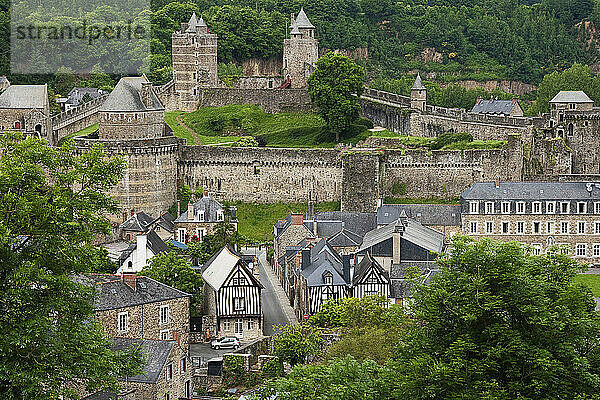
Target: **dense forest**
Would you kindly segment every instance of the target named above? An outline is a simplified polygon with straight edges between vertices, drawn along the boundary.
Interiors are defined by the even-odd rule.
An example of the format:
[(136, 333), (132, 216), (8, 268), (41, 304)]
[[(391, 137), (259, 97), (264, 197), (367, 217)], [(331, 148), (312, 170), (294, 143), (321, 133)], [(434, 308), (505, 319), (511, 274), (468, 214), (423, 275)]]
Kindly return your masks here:
[[(238, 63), (251, 58), (279, 57), (291, 14), (303, 7), (316, 27), (321, 49), (368, 49), (368, 60), (358, 60), (366, 67), (369, 80), (400, 79), (410, 72), (435, 73), (435, 81), (506, 79), (539, 84), (547, 73), (564, 70), (576, 62), (589, 65), (596, 61), (595, 28), (600, 22), (600, 2), (596, 0), (405, 0), (248, 0), (205, 0), (187, 1), (151, 0), (151, 53), (145, 63), (150, 79), (159, 84), (168, 81), (171, 75), (170, 41), (172, 32), (195, 11), (203, 16), (212, 32), (219, 35), (219, 63)], [(56, 76), (11, 76), (9, 72), (10, 47), (8, 39), (0, 41), (0, 74), (7, 74), (13, 83), (41, 81), (49, 82), (56, 93), (61, 91), (54, 84)], [(8, 38), (10, 28), (9, 3), (5, 0), (0, 5), (0, 33)], [(97, 18), (111, 14), (99, 8), (86, 13)], [(53, 11), (46, 7), (48, 15), (42, 17), (47, 21)], [(97, 65), (94, 70), (99, 73), (103, 66)]]

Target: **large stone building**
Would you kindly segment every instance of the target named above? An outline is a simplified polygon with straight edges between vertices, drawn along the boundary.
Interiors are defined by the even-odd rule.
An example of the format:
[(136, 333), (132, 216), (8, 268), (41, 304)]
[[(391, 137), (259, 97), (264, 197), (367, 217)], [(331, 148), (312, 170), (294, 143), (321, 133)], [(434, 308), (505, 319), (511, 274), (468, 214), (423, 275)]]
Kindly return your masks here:
[(284, 40), (283, 59), (283, 75), (286, 82), (290, 84), (292, 88), (302, 88), (306, 87), (308, 78), (314, 69), (314, 65), (319, 57), (318, 41), (315, 37), (315, 28), (310, 21), (302, 8), (296, 18), (292, 14), (289, 38)]
[(0, 95), (0, 132), (12, 131), (21, 133), (28, 136), (32, 136), (48, 140), (52, 144), (56, 143), (53, 137), (51, 128), (47, 85), (10, 85)]
[(552, 246), (559, 245), (576, 258), (594, 264), (600, 264), (600, 183), (570, 182), (484, 182), (475, 184), (461, 195), (462, 223), (464, 233), (474, 237), (488, 237), (505, 241), (517, 241), (531, 246), (533, 254), (542, 254)]

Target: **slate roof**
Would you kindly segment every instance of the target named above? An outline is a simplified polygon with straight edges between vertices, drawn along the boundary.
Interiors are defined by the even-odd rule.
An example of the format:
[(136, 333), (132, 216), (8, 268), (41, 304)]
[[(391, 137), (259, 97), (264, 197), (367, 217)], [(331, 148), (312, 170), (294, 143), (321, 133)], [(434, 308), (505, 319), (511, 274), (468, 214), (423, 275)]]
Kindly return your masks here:
[(491, 99), (489, 100), (479, 100), (474, 106), (471, 111), (471, 113), (478, 114), (488, 114), (504, 116), (510, 116), (514, 109), (519, 106), (517, 100), (501, 100)]
[(292, 25), (292, 29), (290, 33), (290, 35), (297, 35), (301, 34), (300, 30), (299, 30), (297, 25), (293, 24), (295, 25)]
[(354, 246), (358, 247), (362, 242), (362, 238), (356, 234), (343, 228), (339, 232), (332, 236), (328, 238), (328, 243), (335, 247), (354, 247)]
[(142, 83), (149, 82), (145, 76), (139, 77), (122, 77), (100, 108), (100, 111), (107, 112), (138, 112), (158, 110), (165, 110), (163, 106), (153, 89), (151, 89), (152, 95), (152, 107), (146, 107), (143, 102), (141, 97)]
[(295, 19), (293, 26), (297, 27), (298, 28), (315, 28), (310, 21), (307, 16), (303, 9), (302, 7), (297, 17)]
[(68, 93), (68, 97), (65, 103), (75, 105), (79, 105), (82, 101), (85, 94), (88, 94), (93, 100), (107, 93), (104, 91), (97, 88), (87, 88), (75, 87)]
[(46, 85), (11, 85), (0, 94), (0, 108), (17, 109), (44, 109), (48, 107), (48, 94)]
[(188, 27), (185, 32), (192, 33), (193, 33), (197, 32), (197, 28), (200, 27), (205, 27), (207, 26), (201, 16), (199, 20), (198, 19), (195, 12), (194, 11), (188, 23)]
[(352, 281), (354, 285), (358, 284), (364, 277), (367, 272), (371, 270), (371, 267), (373, 267), (389, 281), (389, 275), (387, 271), (382, 268), (380, 264), (367, 253), (363, 258), (359, 264), (355, 267), (354, 274)]
[[(406, 219), (406, 226), (402, 238), (431, 252), (442, 252), (444, 243), (444, 236), (443, 234), (425, 226), (418, 222), (410, 219)], [(363, 242), (358, 252), (365, 250), (375, 245), (391, 238), (396, 226), (398, 222), (394, 222), (383, 227), (375, 229), (367, 233), (363, 239)]]
[[(315, 214), (317, 221), (317, 234), (321, 237), (329, 237), (337, 233), (343, 226), (344, 230), (350, 231), (362, 238), (367, 232), (377, 227), (377, 218), (376, 213), (343, 212), (339, 211), (330, 211), (328, 212), (320, 212)], [(313, 229), (312, 221), (310, 221), (308, 215), (304, 223), (309, 229)], [(330, 221), (332, 225), (327, 226), (326, 221)], [(337, 227), (332, 223), (338, 222)]]
[(299, 272), (306, 278), (307, 286), (321, 286), (325, 285), (323, 274), (329, 271), (332, 275), (332, 285), (345, 285), (349, 284), (343, 279), (343, 265), (340, 257), (324, 240), (320, 240), (311, 250), (311, 263)]
[(114, 400), (118, 398), (117, 395), (111, 392), (103, 391), (99, 391), (83, 398), (81, 399), (84, 400)]
[(593, 100), (583, 91), (561, 91), (550, 101), (551, 105), (553, 103), (593, 103)]
[(404, 262), (400, 264), (393, 265), (390, 274), (391, 281), (390, 284), (390, 296), (393, 298), (405, 298), (410, 297), (414, 284), (409, 280), (404, 279), (405, 277), (406, 269), (410, 266), (417, 266), (421, 272), (425, 284), (429, 284), (434, 276), (439, 273), (439, 267), (433, 262)]
[[(225, 211), (225, 207), (220, 203), (216, 200), (209, 196), (204, 196), (199, 200), (193, 203), (194, 211), (197, 215), (202, 209), (204, 213), (204, 222), (217, 222), (217, 210)], [(191, 220), (188, 217), (188, 210), (186, 210), (173, 222), (187, 222)], [(232, 220), (236, 220), (236, 210), (233, 206), (231, 209), (232, 213)]]
[[(152, 253), (155, 255), (161, 254), (169, 252), (169, 248), (164, 242), (156, 233), (153, 229), (145, 235), (147, 235), (147, 247), (151, 249)], [(126, 250), (122, 252), (117, 262), (120, 267), (127, 259), (131, 253), (137, 249), (137, 243), (132, 243)]]
[(426, 90), (426, 87), (423, 85), (422, 80), (419, 73), (418, 73), (414, 83), (412, 87), (411, 86), (411, 90)]
[[(113, 350), (121, 351), (133, 348), (139, 349), (144, 356), (147, 362), (143, 370), (142, 374), (126, 378), (127, 382), (156, 383), (165, 365), (172, 350), (175, 345), (175, 341), (170, 341), (146, 339), (113, 338)], [(125, 377), (120, 380), (125, 380)]]
[(461, 205), (437, 204), (394, 204), (392, 205), (383, 205), (377, 209), (377, 226), (389, 224), (398, 220), (402, 211), (404, 211), (408, 217), (417, 221), (424, 225), (445, 226), (461, 226)]
[(72, 277), (74, 281), (87, 286), (95, 288), (97, 293), (94, 302), (94, 306), (95, 310), (100, 311), (129, 307), (191, 296), (190, 294), (184, 292), (144, 276), (137, 276), (137, 282), (135, 291), (122, 281), (122, 277), (118, 275), (102, 274), (85, 274)]
[(402, 261), (398, 264), (392, 264), (390, 271), (390, 279), (405, 279), (407, 269), (414, 267), (419, 268), (417, 269), (423, 273), (429, 270), (435, 270), (439, 269), (435, 261)]
[(254, 281), (258, 285), (262, 288), (262, 284), (255, 279), (250, 269), (244, 261), (244, 257), (229, 246), (224, 246), (220, 251), (215, 254), (204, 264), (203, 269), (202, 276), (205, 282), (209, 285), (217, 292), (223, 285), (240, 260), (243, 267), (247, 269), (248, 274)]
[(148, 229), (149, 225), (154, 221), (154, 218), (142, 211), (135, 214), (128, 219), (119, 226), (119, 228), (125, 231), (144, 232)]
[(495, 182), (482, 182), (474, 184), (461, 195), (461, 199), (468, 200), (588, 200), (592, 199), (596, 200), (600, 200), (600, 183), (578, 182), (501, 182), (497, 188)]

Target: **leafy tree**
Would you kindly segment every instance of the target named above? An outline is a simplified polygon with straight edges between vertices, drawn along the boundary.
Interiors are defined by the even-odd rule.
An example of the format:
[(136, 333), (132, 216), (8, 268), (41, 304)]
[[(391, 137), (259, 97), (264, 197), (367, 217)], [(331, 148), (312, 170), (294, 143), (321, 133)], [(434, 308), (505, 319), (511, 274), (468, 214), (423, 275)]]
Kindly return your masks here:
[(398, 325), (402, 323), (403, 313), (401, 307), (389, 307), (389, 300), (384, 296), (379, 295), (375, 296), (368, 296), (361, 298), (346, 298), (337, 300), (331, 299), (327, 300), (320, 311), (310, 317), (309, 322), (314, 325), (325, 328), (333, 328), (338, 327), (349, 328), (359, 326), (385, 326)]
[(176, 288), (192, 295), (191, 300), (191, 311), (193, 315), (201, 312), (202, 304), (202, 295), (203, 281), (200, 270), (192, 268), (185, 258), (178, 256), (176, 252), (172, 251), (168, 253), (156, 256), (149, 260), (149, 264), (140, 271), (140, 275), (146, 276), (160, 282)]
[(505, 243), (488, 240), (475, 241), (464, 237), (455, 238), (449, 257), (438, 260), (443, 269), (430, 285), (420, 287), (415, 293), (411, 307), (416, 323), (400, 343), (396, 366), (388, 378), (398, 383), (394, 392), (400, 398), (529, 399), (589, 398), (600, 394), (599, 378), (600, 350), (597, 344), (600, 338), (600, 316), (595, 311), (595, 303), (589, 290), (573, 283), (572, 279), (581, 266), (566, 255), (553, 253), (541, 256), (528, 256), (517, 242)]
[(319, 113), (326, 122), (330, 131), (334, 133), (336, 142), (340, 141), (340, 134), (349, 128), (351, 124), (359, 118), (360, 106), (357, 99), (364, 91), (365, 70), (349, 58), (338, 54), (328, 53), (316, 62), (316, 69), (308, 79), (308, 89), (312, 102), (317, 108)]
[(104, 215), (118, 212), (117, 201), (106, 195), (123, 175), (125, 164), (123, 157), (107, 157), (99, 145), (82, 154), (76, 154), (74, 141), (68, 141), (64, 147), (52, 147), (47, 142), (14, 134), (0, 135), (0, 261), (0, 322), (4, 330), (0, 340), (0, 397), (4, 399), (34, 399), (78, 398), (70, 384), (76, 382), (92, 391), (107, 388), (117, 389), (118, 377), (135, 375), (140, 372), (141, 356), (138, 352), (117, 352), (110, 350), (111, 343), (97, 323), (93, 321), (93, 290), (74, 282), (70, 276), (101, 269), (103, 255), (92, 243), (97, 233), (110, 233), (110, 225)]
[(217, 224), (213, 234), (204, 236), (201, 241), (195, 235), (187, 244), (188, 248), (187, 253), (193, 261), (195, 265), (200, 265), (205, 263), (213, 255), (227, 245), (239, 249), (239, 246), (245, 242), (245, 240), (237, 231), (234, 225), (224, 222)]
[(282, 361), (287, 362), (293, 366), (305, 362), (308, 356), (314, 355), (319, 351), (322, 340), (321, 333), (321, 329), (308, 324), (300, 324), (296, 325), (291, 325), (279, 326), (279, 332), (273, 336), (273, 355), (278, 356)]

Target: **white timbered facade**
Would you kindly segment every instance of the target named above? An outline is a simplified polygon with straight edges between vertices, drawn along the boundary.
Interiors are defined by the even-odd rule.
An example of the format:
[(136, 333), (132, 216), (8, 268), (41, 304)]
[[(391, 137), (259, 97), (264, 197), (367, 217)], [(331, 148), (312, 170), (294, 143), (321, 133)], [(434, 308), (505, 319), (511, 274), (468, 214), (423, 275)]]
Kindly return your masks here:
[(355, 268), (352, 285), (352, 297), (361, 298), (372, 295), (380, 295), (390, 298), (390, 276), (368, 252), (360, 263)]
[(225, 247), (206, 263), (202, 274), (205, 281), (205, 312), (216, 317), (217, 336), (234, 335), (241, 339), (250, 339), (262, 336), (262, 314), (261, 291), (263, 287), (239, 255), (229, 247)]

